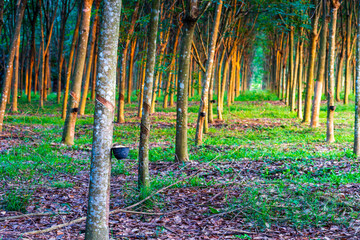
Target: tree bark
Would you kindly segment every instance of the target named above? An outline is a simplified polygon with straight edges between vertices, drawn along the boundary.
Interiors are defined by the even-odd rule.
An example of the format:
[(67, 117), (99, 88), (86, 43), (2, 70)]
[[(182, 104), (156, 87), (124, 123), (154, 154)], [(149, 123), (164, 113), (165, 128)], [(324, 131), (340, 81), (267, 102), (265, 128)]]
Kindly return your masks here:
[[(312, 20), (311, 42), (309, 45), (309, 64), (307, 77), (306, 90), (304, 108), (304, 114), (303, 121), (304, 123), (308, 123), (310, 122), (311, 114), (311, 102), (314, 89), (314, 71), (315, 67), (316, 51), (316, 47), (319, 34), (318, 33), (318, 25), (320, 14), (320, 13), (315, 10), (315, 15)], [(312, 1), (315, 5), (317, 4), (317, 0)]]
[(291, 112), (293, 112), (295, 109), (295, 92), (296, 86), (295, 79), (296, 79), (294, 74), (295, 70), (294, 61), (294, 35), (295, 27), (293, 26), (291, 26), (289, 41), (289, 86), (289, 103)]
[(360, 30), (360, 3), (358, 0), (358, 13), (357, 30), (357, 34), (358, 36), (356, 42), (357, 40), (356, 55), (356, 85), (355, 106), (355, 116), (354, 137), (354, 148), (353, 150), (355, 155), (358, 156), (360, 155), (360, 128), (359, 124), (360, 116), (360, 36), (359, 38)]
[(27, 1), (28, 0), (23, 0), (19, 2), (21, 3), (17, 6), (18, 11), (17, 12), (15, 28), (14, 33), (12, 37), (10, 47), (10, 51), (7, 60), (7, 66), (6, 66), (4, 82), (3, 87), (1, 98), (0, 111), (0, 132), (2, 132), (4, 116), (5, 114), (6, 106), (8, 98), (8, 93), (9, 93), (12, 76), (13, 66), (16, 49), (16, 46), (18, 42), (18, 39), (20, 35), (21, 26)]
[(15, 63), (14, 70), (13, 79), (12, 90), (13, 88), (12, 94), (13, 92), (12, 99), (12, 112), (17, 112), (18, 110), (18, 91), (19, 73), (19, 63), (20, 45), (20, 34), (17, 41), (17, 42), (15, 58)]
[[(302, 84), (303, 78), (303, 54), (303, 41), (304, 40), (300, 39), (299, 48), (299, 58), (298, 77), (298, 95), (297, 116), (300, 120), (303, 116), (302, 115), (302, 100), (303, 82)], [(300, 33), (301, 32), (300, 37), (301, 39), (303, 34), (303, 30), (301, 27)]]
[(122, 54), (121, 68), (121, 72), (119, 88), (118, 110), (117, 123), (124, 123), (125, 121), (124, 111), (125, 103), (125, 97), (126, 77), (126, 70), (128, 47), (130, 43), (131, 38), (129, 37), (133, 34), (138, 13), (139, 9), (139, 5), (140, 1), (139, 0), (136, 4), (133, 14), (129, 31), (128, 32), (128, 36), (126, 40), (125, 41), (125, 45)]
[(97, 77), (96, 96), (94, 120), (93, 145), (92, 149), (89, 192), (85, 239), (90, 240), (109, 240), (109, 213), (110, 191), (111, 163), (111, 150), (113, 138), (113, 126), (115, 104), (116, 88), (117, 46), (118, 48), (119, 29), (121, 6), (121, 0), (104, 0), (101, 27), (102, 30), (100, 35), (99, 44), (98, 72)]
[(83, 93), (81, 97), (79, 115), (84, 115), (86, 106), (87, 98), (89, 87), (91, 71), (93, 64), (95, 47), (95, 43), (97, 39), (97, 34), (99, 31), (98, 23), (99, 19), (99, 11), (101, 0), (96, 0), (95, 5), (96, 8), (95, 15), (92, 27), (91, 36), (90, 35), (91, 40), (89, 48), (88, 60), (85, 78)]
[(327, 136), (326, 141), (331, 143), (335, 141), (334, 134), (334, 124), (335, 102), (334, 94), (335, 90), (335, 69), (334, 71), (335, 63), (335, 50), (336, 46), (335, 44), (337, 16), (337, 12), (340, 5), (339, 0), (331, 0), (331, 22), (329, 36), (329, 61), (328, 70), (329, 74), (328, 81), (328, 98), (327, 121)]
[(179, 24), (176, 35), (175, 36), (175, 41), (172, 49), (172, 55), (169, 68), (168, 75), (168, 80), (166, 83), (166, 88), (164, 92), (163, 108), (167, 108), (168, 106), (168, 101), (170, 93), (170, 91), (173, 91), (173, 89), (171, 89), (172, 82), (174, 81), (175, 75), (174, 73), (175, 69), (175, 63), (176, 55), (178, 47), (180, 33), (181, 31), (181, 27), (180, 22)]
[(345, 45), (346, 44), (342, 43), (341, 53), (339, 58), (338, 65), (337, 73), (336, 88), (336, 101), (339, 102), (341, 101), (340, 96), (340, 95), (342, 88), (343, 70), (345, 55)]
[(63, 131), (62, 142), (68, 145), (73, 145), (74, 143), (75, 128), (79, 105), (81, 91), (82, 77), (83, 77), (87, 45), (88, 41), (90, 20), (91, 15), (91, 11), (93, 0), (84, 0), (83, 3), (82, 17), (80, 31), (78, 51), (76, 58), (75, 73), (73, 77), (71, 91), (69, 95), (71, 96), (68, 108), (68, 112), (66, 118)]
[(150, 127), (150, 112), (151, 104), (153, 93), (153, 88), (155, 68), (156, 58), (156, 47), (158, 27), (159, 20), (160, 4), (160, 0), (153, 0), (152, 5), (152, 9), (151, 13), (147, 53), (146, 72), (145, 83), (143, 97), (142, 120), (141, 118), (140, 133), (139, 153), (138, 176), (138, 186), (141, 193), (141, 198), (144, 198), (148, 196), (150, 189), (149, 162), (149, 149)]
[(79, 9), (77, 18), (77, 22), (75, 26), (70, 52), (68, 65), (67, 69), (66, 80), (65, 88), (63, 105), (62, 112), (62, 119), (65, 120), (67, 114), (67, 110), (69, 91), (70, 83), (70, 79), (72, 72), (73, 61), (74, 57), (75, 49), (78, 37), (80, 24), (81, 20), (81, 14), (82, 16), (81, 10), (81, 6), (79, 6)]
[(133, 78), (134, 60), (136, 45), (137, 41), (137, 37), (136, 39), (135, 37), (131, 44), (130, 58), (129, 63), (129, 71), (128, 82), (128, 86), (127, 103), (130, 104), (131, 104), (131, 100), (133, 84)]
[(348, 100), (350, 92), (351, 72), (351, 52), (352, 54), (351, 43), (352, 19), (352, 9), (350, 8), (351, 2), (352, 1), (347, 1), (349, 2), (349, 6), (347, 8), (347, 17), (346, 44), (346, 57), (345, 84), (344, 103), (344, 104), (348, 104), (349, 100)]
[(322, 91), (322, 87), (324, 80), (325, 75), (325, 71), (326, 65), (325, 67), (326, 59), (326, 48), (328, 25), (329, 19), (326, 14), (327, 14), (325, 2), (323, 8), (323, 12), (324, 10), (323, 17), (323, 23), (321, 32), (320, 43), (320, 50), (319, 55), (320, 53), (319, 59), (320, 57), (318, 68), (318, 72), (315, 90), (311, 119), (311, 121), (310, 126), (314, 128), (318, 126), (319, 124), (319, 116), (321, 99)]
[(187, 0), (187, 7), (184, 19), (183, 20), (184, 26), (184, 30), (181, 40), (182, 38), (179, 61), (178, 83), (177, 98), (177, 106), (176, 133), (175, 156), (175, 160), (179, 162), (189, 161), (187, 139), (188, 105), (188, 90), (190, 65), (191, 47), (192, 45), (195, 27), (198, 20), (198, 6), (199, 2), (196, 0)]
[(218, 4), (217, 4), (214, 24), (211, 39), (206, 70), (205, 77), (202, 88), (202, 93), (198, 115), (196, 131), (195, 140), (195, 145), (201, 145), (202, 143), (203, 131), (203, 127), (208, 108), (209, 101), (208, 96), (209, 98), (209, 89), (213, 71), (214, 65), (215, 51), (218, 34), (219, 28), (222, 9), (222, 0), (220, 0)]
[(91, 100), (94, 101), (95, 99), (96, 80), (97, 68), (98, 51), (98, 41), (96, 41), (95, 46), (94, 60), (93, 63), (92, 78), (91, 95)]

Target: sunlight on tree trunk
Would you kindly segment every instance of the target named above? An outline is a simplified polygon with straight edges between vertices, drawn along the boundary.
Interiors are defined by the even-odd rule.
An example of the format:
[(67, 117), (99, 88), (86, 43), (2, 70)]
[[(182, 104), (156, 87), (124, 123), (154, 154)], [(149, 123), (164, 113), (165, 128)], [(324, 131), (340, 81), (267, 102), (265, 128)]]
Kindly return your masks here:
[(72, 82), (72, 86), (71, 91), (69, 95), (71, 96), (69, 104), (66, 118), (63, 131), (62, 142), (68, 145), (74, 145), (75, 128), (78, 111), (80, 101), (82, 80), (85, 65), (86, 53), (89, 33), (90, 19), (91, 15), (91, 11), (93, 0), (84, 0), (83, 4), (82, 17), (80, 29), (78, 52), (76, 57), (76, 61), (75, 70)]
[(13, 33), (11, 41), (10, 50), (6, 63), (7, 64), (6, 66), (5, 75), (2, 93), (1, 97), (0, 112), (0, 132), (2, 132), (5, 112), (12, 78), (13, 66), (15, 56), (16, 48), (20, 34), (21, 26), (24, 14), (27, 1), (28, 0), (21, 0), (23, 1), (19, 1), (19, 5), (17, 7), (17, 13), (14, 33)]
[(212, 34), (209, 51), (208, 55), (208, 59), (206, 69), (205, 77), (202, 88), (202, 94), (200, 102), (200, 108), (199, 108), (197, 124), (195, 138), (195, 145), (201, 145), (202, 143), (203, 132), (205, 117), (207, 113), (208, 107), (209, 88), (213, 70), (214, 61), (216, 44), (219, 28), (222, 9), (222, 0), (220, 0), (218, 4), (217, 4), (214, 24)]
[(318, 73), (317, 78), (313, 103), (311, 119), (310, 125), (313, 129), (314, 128), (318, 127), (319, 123), (319, 116), (321, 99), (323, 83), (324, 81), (326, 57), (326, 48), (328, 25), (329, 19), (326, 14), (327, 14), (327, 7), (325, 2), (324, 1), (323, 10), (323, 22), (320, 39), (320, 46), (319, 59), (320, 57), (318, 68)]

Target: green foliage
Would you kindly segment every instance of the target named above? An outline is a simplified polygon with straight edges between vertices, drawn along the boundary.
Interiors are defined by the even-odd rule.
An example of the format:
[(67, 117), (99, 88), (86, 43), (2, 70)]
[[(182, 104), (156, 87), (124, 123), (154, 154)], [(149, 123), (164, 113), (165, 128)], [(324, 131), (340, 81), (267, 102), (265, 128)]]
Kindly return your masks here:
[(14, 211), (21, 212), (25, 213), (26, 211), (27, 206), (29, 206), (31, 196), (29, 193), (25, 193), (18, 190), (17, 191), (13, 190), (8, 190), (10, 191), (7, 191), (4, 197), (3, 202), (4, 209), (8, 211)]
[[(287, 107), (282, 104), (273, 93), (264, 91), (249, 91), (240, 95), (231, 107), (224, 106), (224, 122), (216, 122), (204, 136), (204, 144), (198, 147), (193, 144), (196, 129), (189, 126), (189, 152), (192, 162), (205, 164), (217, 157), (216, 161), (209, 164), (211, 175), (219, 176), (221, 180), (200, 174), (178, 183), (170, 188), (192, 188), (197, 189), (210, 188), (219, 184), (230, 184), (231, 177), (253, 175), (253, 180), (246, 179), (234, 190), (240, 193), (235, 197), (224, 197), (223, 205), (210, 204), (208, 214), (221, 214), (231, 210), (227, 217), (237, 216), (243, 218), (250, 227), (264, 229), (276, 224), (290, 225), (298, 228), (319, 227), (329, 224), (347, 225), (358, 217), (359, 201), (351, 196), (342, 196), (340, 190), (343, 185), (360, 183), (359, 163), (352, 153), (354, 104), (346, 106), (338, 103), (335, 114), (336, 124), (335, 132), (336, 144), (325, 144), (326, 131), (324, 127), (313, 129), (296, 119), (296, 113), (290, 113)], [(18, 185), (43, 185), (58, 188), (73, 188), (78, 183), (61, 180), (59, 176), (76, 174), (89, 169), (93, 119), (91, 113), (77, 121), (75, 144), (72, 148), (60, 145), (63, 122), (60, 118), (61, 105), (54, 104), (57, 95), (51, 94), (44, 109), (38, 109), (38, 95), (31, 104), (26, 103), (25, 97), (20, 98), (21, 113), (8, 115), (5, 120), (5, 128), (10, 124), (15, 128), (24, 129), (25, 136), (21, 138), (22, 144), (14, 148), (8, 149), (0, 153), (0, 181)], [(125, 107), (128, 114), (126, 124), (115, 124), (114, 141), (131, 147), (129, 159), (121, 161), (113, 159), (112, 170), (113, 177), (127, 179), (123, 189), (126, 203), (139, 201), (136, 178), (139, 132), (139, 120), (135, 117), (138, 105), (135, 96), (132, 104)], [(163, 109), (160, 101), (157, 105), (157, 112), (151, 116), (150, 155), (151, 165), (157, 168), (163, 164), (171, 165), (174, 160), (175, 132), (175, 107)], [(190, 175), (182, 169), (188, 165), (178, 165), (179, 171), (163, 168), (151, 176), (151, 193)], [(22, 192), (3, 192), (2, 208), (6, 210), (24, 211), (31, 202), (30, 194)], [(198, 102), (200, 98), (197, 94), (189, 100), (189, 124), (195, 123), (198, 112)], [(160, 194), (145, 203), (147, 207), (165, 207), (166, 203)], [(320, 126), (326, 126), (326, 106), (322, 105), (320, 115)], [(244, 162), (248, 162), (249, 170), (244, 171), (235, 165), (244, 166)], [(92, 111), (93, 103), (88, 103), (87, 110)], [(238, 239), (249, 239), (244, 235), (238, 234)], [(216, 115), (216, 103), (213, 111)], [(163, 101), (161, 95), (158, 100)]]
[(57, 182), (53, 182), (51, 185), (51, 187), (58, 188), (71, 188), (76, 184), (65, 181), (55, 181)]

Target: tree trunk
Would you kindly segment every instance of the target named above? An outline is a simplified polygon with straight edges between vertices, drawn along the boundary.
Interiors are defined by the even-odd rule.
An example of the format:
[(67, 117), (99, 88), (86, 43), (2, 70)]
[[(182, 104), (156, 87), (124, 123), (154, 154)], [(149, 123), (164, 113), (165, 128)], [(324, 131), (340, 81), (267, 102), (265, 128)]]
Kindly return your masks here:
[(72, 86), (71, 91), (69, 95), (71, 96), (63, 131), (62, 142), (68, 145), (73, 145), (74, 143), (75, 128), (81, 92), (81, 88), (82, 80), (84, 69), (86, 54), (87, 45), (88, 41), (90, 20), (91, 15), (91, 11), (93, 0), (84, 0), (83, 3), (82, 17), (80, 31), (78, 51), (76, 61), (75, 70), (72, 82)]
[(128, 82), (128, 86), (127, 103), (130, 104), (131, 104), (131, 100), (133, 84), (133, 78), (134, 60), (135, 52), (137, 40), (137, 38), (136, 38), (132, 41), (131, 46), (130, 56), (129, 65), (129, 71)]
[(121, 70), (121, 74), (119, 88), (118, 110), (117, 123), (124, 123), (125, 121), (124, 111), (125, 103), (125, 97), (126, 77), (126, 69), (127, 59), (128, 47), (131, 39), (130, 35), (131, 37), (134, 31), (135, 25), (137, 18), (139, 7), (139, 0), (136, 4), (133, 14), (129, 31), (128, 32), (128, 36), (126, 40), (125, 41), (125, 45), (122, 53)]
[(153, 0), (152, 5), (148, 42), (147, 55), (146, 69), (145, 86), (144, 85), (142, 116), (140, 128), (139, 158), (138, 173), (138, 186), (141, 193), (141, 198), (144, 198), (148, 196), (150, 189), (149, 162), (149, 149), (150, 127), (150, 110), (153, 93), (153, 87), (154, 77), (156, 58), (156, 45), (158, 26), (159, 20), (160, 4), (160, 0)]
[[(104, 0), (102, 21), (101, 26), (102, 30), (99, 41), (99, 49), (100, 53), (98, 61), (98, 68), (94, 122), (93, 141), (91, 161), (90, 180), (87, 215), (85, 239), (90, 240), (109, 240), (109, 214), (110, 192), (111, 162), (111, 150), (113, 138), (113, 129), (116, 89), (116, 80), (117, 52), (119, 33), (119, 27), (121, 8), (121, 0)], [(83, 15), (87, 15), (86, 11)]]
[(303, 29), (301, 27), (300, 33), (301, 31), (300, 38), (301, 38), (299, 41), (299, 58), (298, 77), (298, 103), (297, 107), (298, 113), (297, 111), (297, 116), (300, 120), (303, 116), (302, 115), (302, 100), (303, 82), (302, 84), (303, 78), (303, 54), (303, 42), (302, 37), (303, 33)]
[(327, 136), (326, 141), (331, 143), (335, 141), (334, 134), (334, 124), (335, 102), (334, 94), (335, 90), (335, 69), (334, 71), (335, 63), (335, 50), (336, 46), (335, 44), (337, 16), (337, 12), (340, 5), (339, 0), (332, 0), (331, 9), (331, 23), (329, 35), (329, 61), (328, 70), (329, 74), (328, 81), (328, 98), (327, 121)]
[[(34, 18), (32, 23), (31, 30), (31, 42), (30, 49), (31, 47), (30, 54), (30, 60), (28, 72), (29, 77), (28, 84), (28, 93), (27, 98), (28, 102), (31, 102), (31, 96), (33, 75), (33, 69), (35, 62), (36, 49), (35, 42), (35, 20)], [(34, 87), (34, 91), (35, 93), (35, 89)], [(34, 85), (35, 87), (35, 84)]]
[[(210, 81), (209, 93), (208, 102), (208, 121), (209, 123), (213, 123), (214, 122), (213, 109), (213, 104), (215, 101), (214, 99), (213, 101), (214, 81), (215, 72), (215, 68), (213, 65), (212, 71), (212, 75)], [(216, 63), (217, 61), (216, 56), (214, 62)]]
[[(315, 67), (316, 51), (316, 47), (319, 34), (318, 33), (318, 25), (320, 14), (316, 12), (315, 11), (315, 15), (312, 20), (311, 42), (309, 45), (309, 64), (307, 77), (306, 90), (304, 108), (304, 113), (303, 122), (308, 123), (310, 122), (311, 114), (311, 102), (314, 89), (314, 71)], [(317, 4), (316, 0), (312, 3)]]
[[(95, 49), (93, 65), (92, 75), (92, 79), (91, 96), (91, 100), (94, 101), (95, 99), (96, 80), (97, 71), (97, 67), (98, 51), (98, 41), (96, 41), (95, 45)], [(99, 37), (99, 34), (98, 35)]]
[[(355, 106), (355, 117), (354, 138), (354, 150), (353, 150), (355, 155), (358, 156), (360, 155), (360, 128), (359, 124), (360, 116), (360, 38), (358, 37), (357, 36), (356, 59), (356, 85)], [(357, 30), (358, 35), (360, 32), (360, 2), (358, 2), (358, 13)]]
[(191, 46), (193, 39), (194, 32), (196, 24), (196, 21), (189, 19), (184, 19), (184, 32), (182, 38), (179, 61), (178, 85), (177, 98), (177, 109), (176, 132), (176, 141), (175, 160), (181, 162), (188, 161), (189, 159), (188, 155), (187, 136), (187, 122), (188, 118), (187, 114), (188, 104), (188, 90), (190, 67), (190, 58)]
[(336, 101), (339, 102), (341, 101), (340, 96), (340, 95), (342, 88), (342, 86), (343, 70), (345, 55), (345, 45), (346, 44), (342, 43), (342, 47), (341, 52), (339, 59), (338, 67), (337, 72), (336, 89)]
[(15, 28), (14, 33), (12, 37), (10, 47), (10, 51), (7, 59), (7, 63), (3, 87), (1, 98), (0, 111), (0, 132), (2, 132), (4, 116), (8, 97), (8, 93), (9, 93), (12, 76), (13, 66), (16, 49), (16, 48), (20, 34), (21, 26), (27, 1), (23, 0), (19, 2), (21, 4), (17, 6), (17, 12)]
[(72, 72), (73, 61), (74, 57), (75, 49), (78, 37), (81, 17), (82, 13), (81, 10), (81, 6), (79, 6), (78, 16), (77, 17), (77, 22), (74, 31), (71, 47), (70, 52), (68, 65), (67, 69), (66, 80), (65, 88), (63, 105), (62, 114), (62, 119), (65, 120), (67, 113), (68, 98), (69, 94), (70, 79)]
[[(352, 51), (351, 47), (351, 43), (352, 19), (352, 9), (348, 9), (351, 7), (349, 5), (347, 11), (348, 11), (347, 18), (347, 28), (346, 32), (347, 36), (346, 37), (346, 57), (347, 55), (346, 62), (345, 82), (345, 83), (344, 104), (348, 104), (349, 100), (348, 100), (350, 92), (351, 72), (351, 51)], [(349, 4), (351, 4), (350, 2), (349, 0)]]
[(177, 106), (176, 133), (175, 156), (175, 160), (181, 162), (188, 161), (189, 159), (188, 153), (187, 136), (188, 110), (188, 89), (189, 79), (190, 65), (191, 47), (192, 45), (195, 27), (198, 20), (199, 16), (195, 16), (198, 14), (198, 6), (199, 2), (196, 0), (187, 0), (187, 8), (184, 19), (183, 18), (184, 28), (180, 52), (179, 63), (178, 81), (177, 100)]
[(81, 97), (80, 107), (79, 114), (84, 116), (85, 112), (86, 104), (89, 87), (91, 71), (93, 64), (94, 55), (95, 47), (95, 42), (96, 42), (99, 31), (98, 23), (99, 19), (99, 9), (101, 1), (102, 0), (96, 0), (95, 5), (96, 8), (95, 15), (92, 27), (91, 36), (90, 35), (91, 40), (89, 48), (90, 51), (88, 55), (88, 60), (85, 78), (83, 93)]
[(18, 110), (18, 91), (19, 73), (19, 63), (20, 45), (20, 36), (19, 34), (17, 42), (15, 58), (15, 62), (13, 78), (13, 82), (12, 87), (13, 91), (12, 102), (12, 112), (17, 112)]
[(321, 32), (320, 43), (320, 48), (319, 55), (320, 53), (319, 59), (320, 57), (318, 68), (318, 72), (315, 90), (311, 119), (311, 121), (310, 126), (314, 128), (318, 126), (319, 122), (320, 103), (321, 103), (322, 88), (324, 80), (325, 75), (326, 51), (327, 34), (328, 28), (328, 24), (329, 20), (326, 15), (327, 11), (326, 10), (326, 3), (324, 3), (323, 10), (324, 11), (323, 16), (323, 23)]
[[(226, 51), (225, 52), (225, 48), (222, 52), (220, 60), (218, 64), (217, 77), (217, 97), (218, 99), (217, 104), (217, 108), (218, 118), (219, 120), (223, 120), (222, 113), (221, 101), (221, 97), (222, 93), (221, 94), (222, 76), (222, 67), (224, 63), (224, 59)], [(224, 81), (226, 80), (224, 79), (223, 79)]]
[(174, 71), (175, 73), (175, 63), (177, 50), (179, 41), (179, 37), (181, 30), (181, 26), (178, 26), (177, 32), (175, 36), (175, 40), (174, 45), (172, 49), (172, 57), (170, 63), (168, 74), (168, 80), (166, 83), (166, 90), (164, 91), (164, 95), (163, 108), (167, 108), (168, 106), (168, 101), (170, 93), (170, 91), (173, 91), (173, 89), (171, 89), (172, 84), (174, 80), (175, 76)]
[(292, 113), (295, 109), (295, 92), (296, 86), (295, 79), (296, 79), (294, 74), (295, 70), (294, 61), (294, 26), (291, 26), (289, 42), (289, 92), (289, 99), (290, 109)]
[(218, 4), (217, 4), (214, 24), (211, 39), (206, 70), (205, 77), (202, 88), (202, 94), (201, 98), (199, 111), (198, 115), (196, 131), (195, 138), (195, 144), (198, 145), (202, 144), (203, 131), (203, 127), (208, 108), (209, 100), (209, 91), (214, 65), (215, 51), (220, 22), (222, 9), (222, 0), (220, 0)]
[[(143, 107), (144, 91), (144, 86), (146, 74), (145, 68), (147, 67), (143, 66), (141, 81), (140, 86), (140, 96), (139, 100), (138, 117), (141, 118), (142, 118)], [(145, 61), (144, 60), (143, 65), (145, 65)]]
[[(42, 12), (40, 9), (40, 21), (41, 37), (41, 41), (39, 51), (39, 55), (38, 59), (39, 65), (38, 70), (40, 77), (38, 78), (39, 82), (38, 81), (39, 87), (39, 95), (40, 93), (39, 99), (40, 97), (39, 103), (39, 107), (42, 108), (43, 108), (44, 102), (44, 79), (45, 73), (44, 75), (45, 69), (45, 49), (44, 36), (43, 21)], [(39, 1), (40, 5), (42, 1)], [(40, 7), (41, 9), (41, 4)]]

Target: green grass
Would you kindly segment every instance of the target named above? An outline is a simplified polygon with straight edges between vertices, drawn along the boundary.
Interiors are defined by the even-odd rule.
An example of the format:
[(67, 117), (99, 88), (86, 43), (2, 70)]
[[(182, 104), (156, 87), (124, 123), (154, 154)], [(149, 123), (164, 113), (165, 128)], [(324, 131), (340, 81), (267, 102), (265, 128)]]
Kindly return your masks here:
[[(346, 226), (359, 215), (359, 200), (352, 196), (342, 196), (341, 187), (348, 184), (360, 184), (359, 162), (352, 153), (354, 118), (354, 103), (344, 107), (341, 102), (336, 104), (335, 123), (335, 144), (326, 144), (326, 106), (321, 107), (319, 128), (313, 129), (296, 118), (296, 112), (291, 113), (286, 106), (269, 102), (277, 100), (276, 95), (266, 92), (248, 92), (236, 98), (236, 103), (229, 107), (224, 106), (224, 122), (219, 122), (209, 129), (209, 133), (204, 136), (203, 145), (199, 147), (194, 145), (195, 131), (194, 125), (197, 117), (199, 96), (197, 94), (190, 99), (188, 139), (190, 160), (201, 163), (207, 163), (216, 158), (210, 165), (212, 171), (229, 182), (233, 176), (251, 174), (255, 179), (245, 179), (243, 185), (238, 185), (236, 191), (240, 194), (228, 198), (226, 204), (212, 207), (221, 213), (230, 212), (225, 215), (228, 219), (239, 215), (252, 226), (264, 229), (274, 224), (286, 224), (299, 228), (314, 226), (319, 227), (332, 223)], [(5, 126), (10, 125), (24, 130), (25, 136), (20, 139), (22, 143), (0, 153), (0, 182), (4, 190), (7, 184), (41, 184), (57, 188), (71, 188), (76, 184), (57, 179), (61, 174), (74, 175), (89, 170), (94, 104), (90, 102), (86, 109), (87, 116), (78, 118), (76, 130), (75, 144), (72, 148), (60, 145), (62, 129), (64, 122), (61, 118), (61, 104), (56, 104), (56, 94), (50, 94), (43, 110), (39, 108), (37, 96), (30, 105), (23, 95), (19, 101), (20, 113), (7, 115), (5, 119)], [(175, 107), (162, 109), (161, 95), (155, 113), (151, 118), (153, 123), (150, 137), (151, 147), (149, 155), (152, 163), (163, 162), (174, 163), (175, 141)], [(132, 124), (114, 125), (114, 142), (131, 146), (129, 157), (132, 162), (114, 161), (112, 167), (112, 177), (133, 177), (129, 185), (134, 194), (136, 188), (135, 175), (139, 136), (139, 119), (135, 118), (137, 109), (136, 95), (132, 94), (132, 105), (126, 105), (126, 112), (133, 116), (126, 119)], [(1, 199), (4, 207), (7, 211), (25, 211), (27, 205), (31, 203), (31, 196), (19, 197), (19, 193), (3, 190)], [(173, 183), (187, 174), (167, 170), (162, 174), (151, 175), (151, 189), (155, 191)], [(178, 183), (172, 188), (209, 187), (218, 184), (218, 180), (199, 176)], [(240, 239), (247, 239), (246, 235), (238, 235)], [(244, 163), (248, 164), (247, 170), (243, 170)], [(216, 103), (213, 109), (216, 118)], [(210, 211), (209, 214), (218, 214)]]

